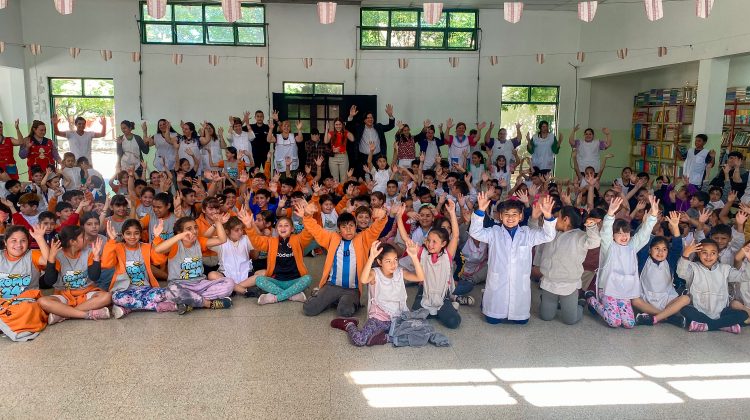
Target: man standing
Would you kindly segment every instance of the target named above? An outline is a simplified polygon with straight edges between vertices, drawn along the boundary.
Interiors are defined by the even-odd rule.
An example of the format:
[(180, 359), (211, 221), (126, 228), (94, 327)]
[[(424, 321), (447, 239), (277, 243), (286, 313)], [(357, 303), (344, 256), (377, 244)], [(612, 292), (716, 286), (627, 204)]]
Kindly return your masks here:
[(349, 166), (354, 168), (354, 172), (357, 177), (364, 177), (363, 165), (367, 163), (368, 156), (370, 152), (370, 145), (374, 143), (375, 149), (372, 156), (382, 155), (387, 155), (387, 146), (385, 133), (392, 130), (395, 126), (395, 119), (393, 115), (393, 106), (387, 103), (385, 111), (389, 118), (388, 124), (375, 123), (375, 118), (373, 112), (368, 112), (364, 114), (364, 120), (354, 120), (358, 113), (357, 105), (352, 105), (347, 122), (346, 127), (349, 132), (353, 133), (358, 150), (356, 162)]
[[(251, 143), (254, 163), (254, 167), (261, 168), (266, 162), (268, 154), (270, 150), (270, 144), (266, 141), (270, 127), (264, 122), (264, 112), (260, 110), (257, 110), (254, 115), (255, 123), (251, 124), (249, 122), (249, 112), (245, 112), (244, 115), (245, 130), (251, 130), (258, 141), (255, 141)], [(278, 113), (274, 111), (274, 121), (278, 121)], [(274, 124), (278, 127), (278, 122)]]
[(76, 130), (66, 131), (61, 131), (58, 126), (59, 120), (57, 114), (53, 114), (52, 121), (55, 135), (59, 137), (68, 138), (70, 152), (74, 154), (77, 159), (81, 157), (86, 157), (89, 161), (93, 163), (91, 154), (92, 142), (93, 138), (100, 138), (106, 136), (106, 117), (100, 117), (101, 131), (97, 133), (89, 131), (85, 131), (86, 125), (86, 120), (82, 117), (77, 117), (74, 122)]
[(706, 169), (709, 164), (713, 165), (715, 153), (715, 151), (703, 148), (706, 145), (708, 138), (705, 134), (699, 134), (695, 136), (694, 148), (689, 149), (686, 153), (682, 154), (682, 157), (685, 161), (683, 171), (684, 175), (688, 177), (690, 184), (696, 186), (699, 191), (703, 184), (704, 178), (706, 174)]

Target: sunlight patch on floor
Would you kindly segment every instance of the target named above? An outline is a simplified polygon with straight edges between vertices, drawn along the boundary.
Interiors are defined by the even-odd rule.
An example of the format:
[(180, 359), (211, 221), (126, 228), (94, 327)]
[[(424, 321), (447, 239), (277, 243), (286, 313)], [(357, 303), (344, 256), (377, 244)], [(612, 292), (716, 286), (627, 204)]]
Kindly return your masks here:
[(728, 399), (745, 399), (750, 398), (750, 379), (720, 379), (718, 380), (701, 380), (679, 381), (673, 381), (667, 382), (670, 386), (682, 392), (692, 399), (701, 400)]
[(492, 369), (492, 373), (502, 380), (507, 382), (544, 381), (579, 380), (627, 379), (635, 379), (643, 376), (629, 367), (623, 366), (585, 366), (583, 367), (514, 368)]
[(651, 404), (682, 403), (682, 399), (672, 394), (665, 388), (653, 382), (646, 380), (609, 380), (607, 381), (576, 381), (554, 382), (526, 383), (515, 384), (510, 387), (532, 405), (540, 407), (573, 406), (613, 405)]
[(361, 391), (370, 406), (378, 408), (459, 406), (471, 406), (510, 405), (518, 403), (504, 389), (496, 385), (480, 385), (476, 386), (446, 386), (416, 387), (390, 387), (366, 388)]
[(429, 384), (452, 383), (476, 383), (497, 382), (497, 378), (488, 371), (483, 369), (447, 369), (443, 370), (408, 370), (400, 371), (396, 370), (378, 371), (353, 371), (348, 374), (353, 383), (359, 385), (387, 385), (410, 384)]

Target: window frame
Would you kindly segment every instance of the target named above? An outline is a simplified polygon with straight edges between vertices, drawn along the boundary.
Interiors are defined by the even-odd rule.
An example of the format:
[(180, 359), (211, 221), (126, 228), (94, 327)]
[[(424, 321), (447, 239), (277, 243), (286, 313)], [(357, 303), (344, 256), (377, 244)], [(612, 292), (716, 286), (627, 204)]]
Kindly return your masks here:
[[(446, 13), (445, 27), (425, 26), (422, 18), (423, 14), (423, 9), (419, 8), (399, 8), (377, 7), (360, 7), (359, 46), (360, 50), (411, 50), (434, 51), (478, 51), (479, 9), (473, 9), (457, 8), (455, 9), (443, 9), (443, 13)], [(415, 31), (415, 41), (413, 47), (395, 47), (391, 46), (391, 35), (394, 30), (399, 31)], [(367, 26), (363, 25), (363, 14), (368, 11), (388, 11), (388, 21), (386, 26)], [(475, 23), (474, 28), (452, 28), (450, 25), (450, 18), (452, 13), (472, 13), (475, 17)], [(417, 12), (417, 24), (415, 27), (405, 26), (393, 26), (392, 21), (392, 16), (394, 12)], [(369, 46), (363, 45), (363, 33), (368, 30), (385, 31), (386, 33), (385, 40), (387, 45), (383, 46)], [(423, 31), (426, 32), (443, 32), (443, 45), (438, 47), (428, 46), (421, 46), (421, 35)], [(452, 33), (470, 33), (472, 36), (472, 46), (468, 48), (449, 46), (449, 38)]]
[[(559, 105), (560, 93), (560, 86), (554, 85), (535, 85), (521, 84), (519, 85), (502, 85), (500, 95), (501, 93), (501, 105), (516, 105), (520, 104), (522, 105), (526, 104), (533, 105)], [(532, 88), (555, 88), (557, 93), (556, 94), (555, 102), (532, 101)], [(505, 101), (503, 98), (503, 94), (502, 90), (507, 87), (512, 88), (528, 88), (527, 99), (524, 101)]]
[[(330, 96), (344, 96), (344, 82), (316, 82), (294, 81), (283, 81), (282, 84), (282, 93), (286, 95), (300, 95), (321, 96), (325, 95)], [(296, 93), (286, 92), (286, 84), (301, 84), (312, 85), (312, 93)], [(341, 94), (329, 93), (316, 93), (316, 85), (336, 85), (341, 87)]]
[[(55, 98), (100, 98), (111, 99), (114, 107), (114, 88), (115, 90), (114, 78), (98, 77), (66, 77), (57, 76), (53, 77), (47, 77), (47, 84), (49, 92), (50, 122), (49, 126), (53, 128), (52, 135), (50, 136), (55, 142), (59, 141), (57, 137), (54, 133), (54, 124), (52, 123), (51, 116), (55, 114)], [(57, 94), (53, 94), (52, 83), (53, 80), (81, 80), (81, 95)], [(109, 81), (112, 83), (113, 91), (113, 95), (87, 95), (85, 85), (87, 80), (100, 80)]]
[[(266, 10), (264, 4), (241, 4), (242, 9), (263, 8), (263, 23), (223, 22), (208, 22), (206, 19), (206, 8), (220, 6), (220, 4), (195, 1), (195, 2), (176, 2), (168, 1), (167, 6), (168, 10), (167, 14), (171, 17), (169, 20), (146, 20), (146, 14), (144, 10), (145, 1), (139, 1), (140, 31), (141, 44), (152, 45), (174, 45), (197, 46), (232, 46), (255, 47), (266, 47), (268, 42), (267, 38), (266, 21)], [(177, 38), (177, 26), (201, 26), (203, 29), (202, 38), (202, 42), (179, 42)], [(148, 41), (146, 29), (150, 25), (169, 25), (171, 28), (171, 42), (158, 42)], [(201, 21), (192, 22), (188, 21), (176, 20), (174, 10), (174, 6), (201, 6)], [(232, 28), (233, 38), (233, 42), (209, 42), (209, 37), (208, 32), (210, 27), (228, 27)], [(240, 42), (239, 28), (261, 28), (263, 36), (263, 43), (252, 43)], [(243, 9), (243, 15), (247, 11)]]

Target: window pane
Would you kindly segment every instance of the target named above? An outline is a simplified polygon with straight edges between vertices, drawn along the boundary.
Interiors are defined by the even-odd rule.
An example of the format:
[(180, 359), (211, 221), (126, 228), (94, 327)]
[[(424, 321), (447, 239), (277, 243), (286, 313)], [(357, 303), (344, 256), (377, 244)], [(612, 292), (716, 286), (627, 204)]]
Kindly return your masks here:
[(217, 22), (226, 23), (221, 5), (206, 5), (205, 8), (205, 22)]
[(450, 27), (455, 28), (472, 28), (472, 29), (476, 27), (476, 13), (471, 13), (451, 12), (450, 15)]
[(323, 83), (315, 83), (315, 94), (330, 94), (339, 95), (343, 94), (343, 85), (339, 84)]
[(229, 44), (234, 43), (234, 29), (230, 26), (208, 26), (208, 36), (207, 43), (222, 43)]
[(557, 102), (558, 88), (554, 87), (531, 87), (531, 102), (544, 102), (555, 103)]
[(520, 86), (503, 86), (502, 91), (502, 102), (528, 102), (529, 89), (528, 87)]
[(313, 94), (313, 83), (298, 83), (284, 82), (284, 93), (291, 94)]
[(260, 24), (264, 23), (264, 7), (249, 7), (243, 6), (242, 11), (242, 18), (236, 22), (241, 23), (253, 23)]
[[(287, 107), (287, 118), (298, 118), (298, 108), (299, 108), (297, 104), (288, 104)], [(292, 92), (286, 92), (286, 88), (284, 93), (294, 93)]]
[(192, 22), (202, 22), (203, 18), (202, 13), (202, 6), (198, 5), (175, 5), (174, 7), (175, 21)]
[(363, 10), (361, 16), (361, 25), (365, 26), (388, 27), (388, 11), (368, 10)]
[(172, 43), (172, 26), (163, 24), (146, 24), (145, 27), (146, 42), (155, 43)]
[(172, 18), (172, 7), (171, 5), (167, 5), (165, 15), (160, 19), (156, 19), (148, 15), (148, 9), (146, 4), (145, 3), (142, 5), (143, 15), (143, 20), (146, 21), (170, 21)]
[(453, 48), (468, 49), (473, 48), (473, 32), (450, 32), (448, 40), (448, 47)]
[(78, 96), (82, 95), (82, 83), (81, 79), (51, 79), (51, 89), (52, 95), (74, 95)]
[(437, 27), (442, 28), (446, 27), (447, 17), (447, 13), (443, 12), (440, 20), (434, 24), (431, 24), (427, 23), (424, 19), (424, 12), (422, 15), (421, 26), (424, 27)]
[(177, 43), (195, 44), (204, 43), (203, 32), (203, 25), (176, 25)]
[(422, 31), (420, 37), (420, 46), (426, 48), (442, 48), (444, 44), (445, 33), (441, 31)]
[[(310, 115), (310, 105), (303, 104), (299, 104), (299, 117), (302, 119), (309, 119)], [(309, 123), (308, 121), (307, 130), (308, 132), (309, 130)], [(294, 127), (294, 124), (291, 125)], [(305, 131), (304, 128), (303, 131)]]
[(320, 133), (324, 133), (325, 131), (325, 126), (326, 122), (324, 119), (320, 118), (318, 118), (317, 121), (317, 126), (318, 130)]
[(258, 44), (262, 45), (265, 43), (264, 32), (263, 27), (238, 27), (238, 31), (239, 43), (244, 44)]
[[(329, 119), (333, 119), (339, 117), (340, 115), (339, 105), (329, 105), (328, 108), (328, 115)], [(343, 86), (342, 88), (342, 95), (343, 93)]]
[(390, 43), (391, 47), (414, 47), (415, 43), (416, 31), (399, 31), (393, 30), (391, 33)]
[(361, 43), (362, 47), (384, 47), (388, 44), (386, 44), (387, 31), (383, 30), (361, 30)]
[(85, 79), (84, 82), (84, 89), (85, 95), (90, 96), (114, 96), (114, 84), (112, 80)]
[(418, 11), (393, 11), (391, 15), (391, 26), (396, 27), (418, 27)]

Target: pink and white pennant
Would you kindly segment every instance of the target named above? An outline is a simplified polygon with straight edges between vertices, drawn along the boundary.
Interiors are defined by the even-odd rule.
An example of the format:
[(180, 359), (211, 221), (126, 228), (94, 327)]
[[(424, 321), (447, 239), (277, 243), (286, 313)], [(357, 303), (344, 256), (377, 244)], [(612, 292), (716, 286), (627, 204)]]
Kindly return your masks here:
[(657, 52), (658, 57), (662, 57), (667, 55), (668, 51), (667, 47), (658, 47)]
[(598, 1), (583, 1), (578, 3), (578, 15), (579, 19), (583, 21), (588, 23), (592, 22), (595, 16), (597, 9), (598, 5)]
[(706, 19), (710, 14), (715, 0), (696, 0), (696, 16), (700, 18)]
[(494, 55), (489, 57), (489, 61), (491, 66), (494, 66), (498, 64), (498, 56)]
[(219, 56), (217, 55), (210, 55), (208, 56), (209, 62), (210, 65), (217, 66), (219, 63)]
[(75, 3), (75, 0), (54, 0), (54, 4), (56, 9), (59, 13), (63, 15), (67, 15), (72, 14)]
[(622, 49), (618, 49), (617, 52), (617, 57), (620, 59), (624, 59), (627, 57), (628, 53), (628, 49), (626, 48)]
[(172, 56), (172, 60), (173, 64), (178, 65), (182, 63), (183, 59), (183, 54), (179, 53), (173, 53)]
[(536, 56), (536, 62), (539, 64), (544, 64), (544, 62), (545, 58), (543, 53), (537, 53)]
[(5, 9), (7, 7), (8, 1), (9, 0), (0, 0), (0, 9)]
[(655, 21), (663, 18), (663, 4), (662, 0), (644, 0), (645, 9), (648, 20)]
[(134, 62), (140, 62), (141, 60), (141, 53), (139, 52), (131, 52), (131, 60)]
[(330, 24), (334, 23), (336, 14), (337, 3), (333, 2), (317, 2), (317, 11), (320, 24)]
[(2, 54), (5, 50), (5, 43), (4, 41), (0, 41), (0, 54)]
[(161, 19), (165, 16), (166, 12), (167, 0), (147, 0), (147, 14), (151, 17), (155, 19)]
[(449, 57), (449, 64), (450, 64), (452, 68), (456, 68), (459, 64), (459, 57)]
[(29, 44), (28, 47), (31, 54), (35, 56), (41, 54), (42, 50), (42, 48), (40, 44)]
[(265, 61), (265, 57), (263, 56), (256, 56), (256, 65), (261, 68), (265, 67), (264, 66)]
[(102, 49), (101, 51), (100, 49), (100, 54), (105, 62), (108, 61), (112, 58), (112, 51), (110, 50), (106, 50)]
[(406, 69), (408, 66), (409, 63), (407, 58), (400, 58), (397, 60), (399, 69)]
[(306, 69), (310, 68), (313, 64), (313, 58), (303, 58), (303, 64)]
[(524, 5), (522, 2), (504, 2), (504, 19), (511, 23), (515, 23), (519, 22), (522, 16)]
[(75, 47), (71, 47), (70, 49), (69, 47), (69, 52), (70, 56), (74, 59), (76, 59), (80, 53), (80, 48)]
[(423, 19), (426, 23), (431, 24), (435, 24), (439, 22), (442, 15), (443, 3), (423, 3)]
[(346, 58), (344, 63), (346, 69), (350, 69), (353, 67), (355, 60), (351, 58)]
[(586, 55), (587, 54), (583, 51), (579, 51), (576, 55), (577, 60), (581, 63), (583, 63), (585, 59)]
[(238, 20), (242, 19), (242, 9), (240, 0), (222, 0), (222, 8), (224, 16), (227, 22), (233, 23)]

